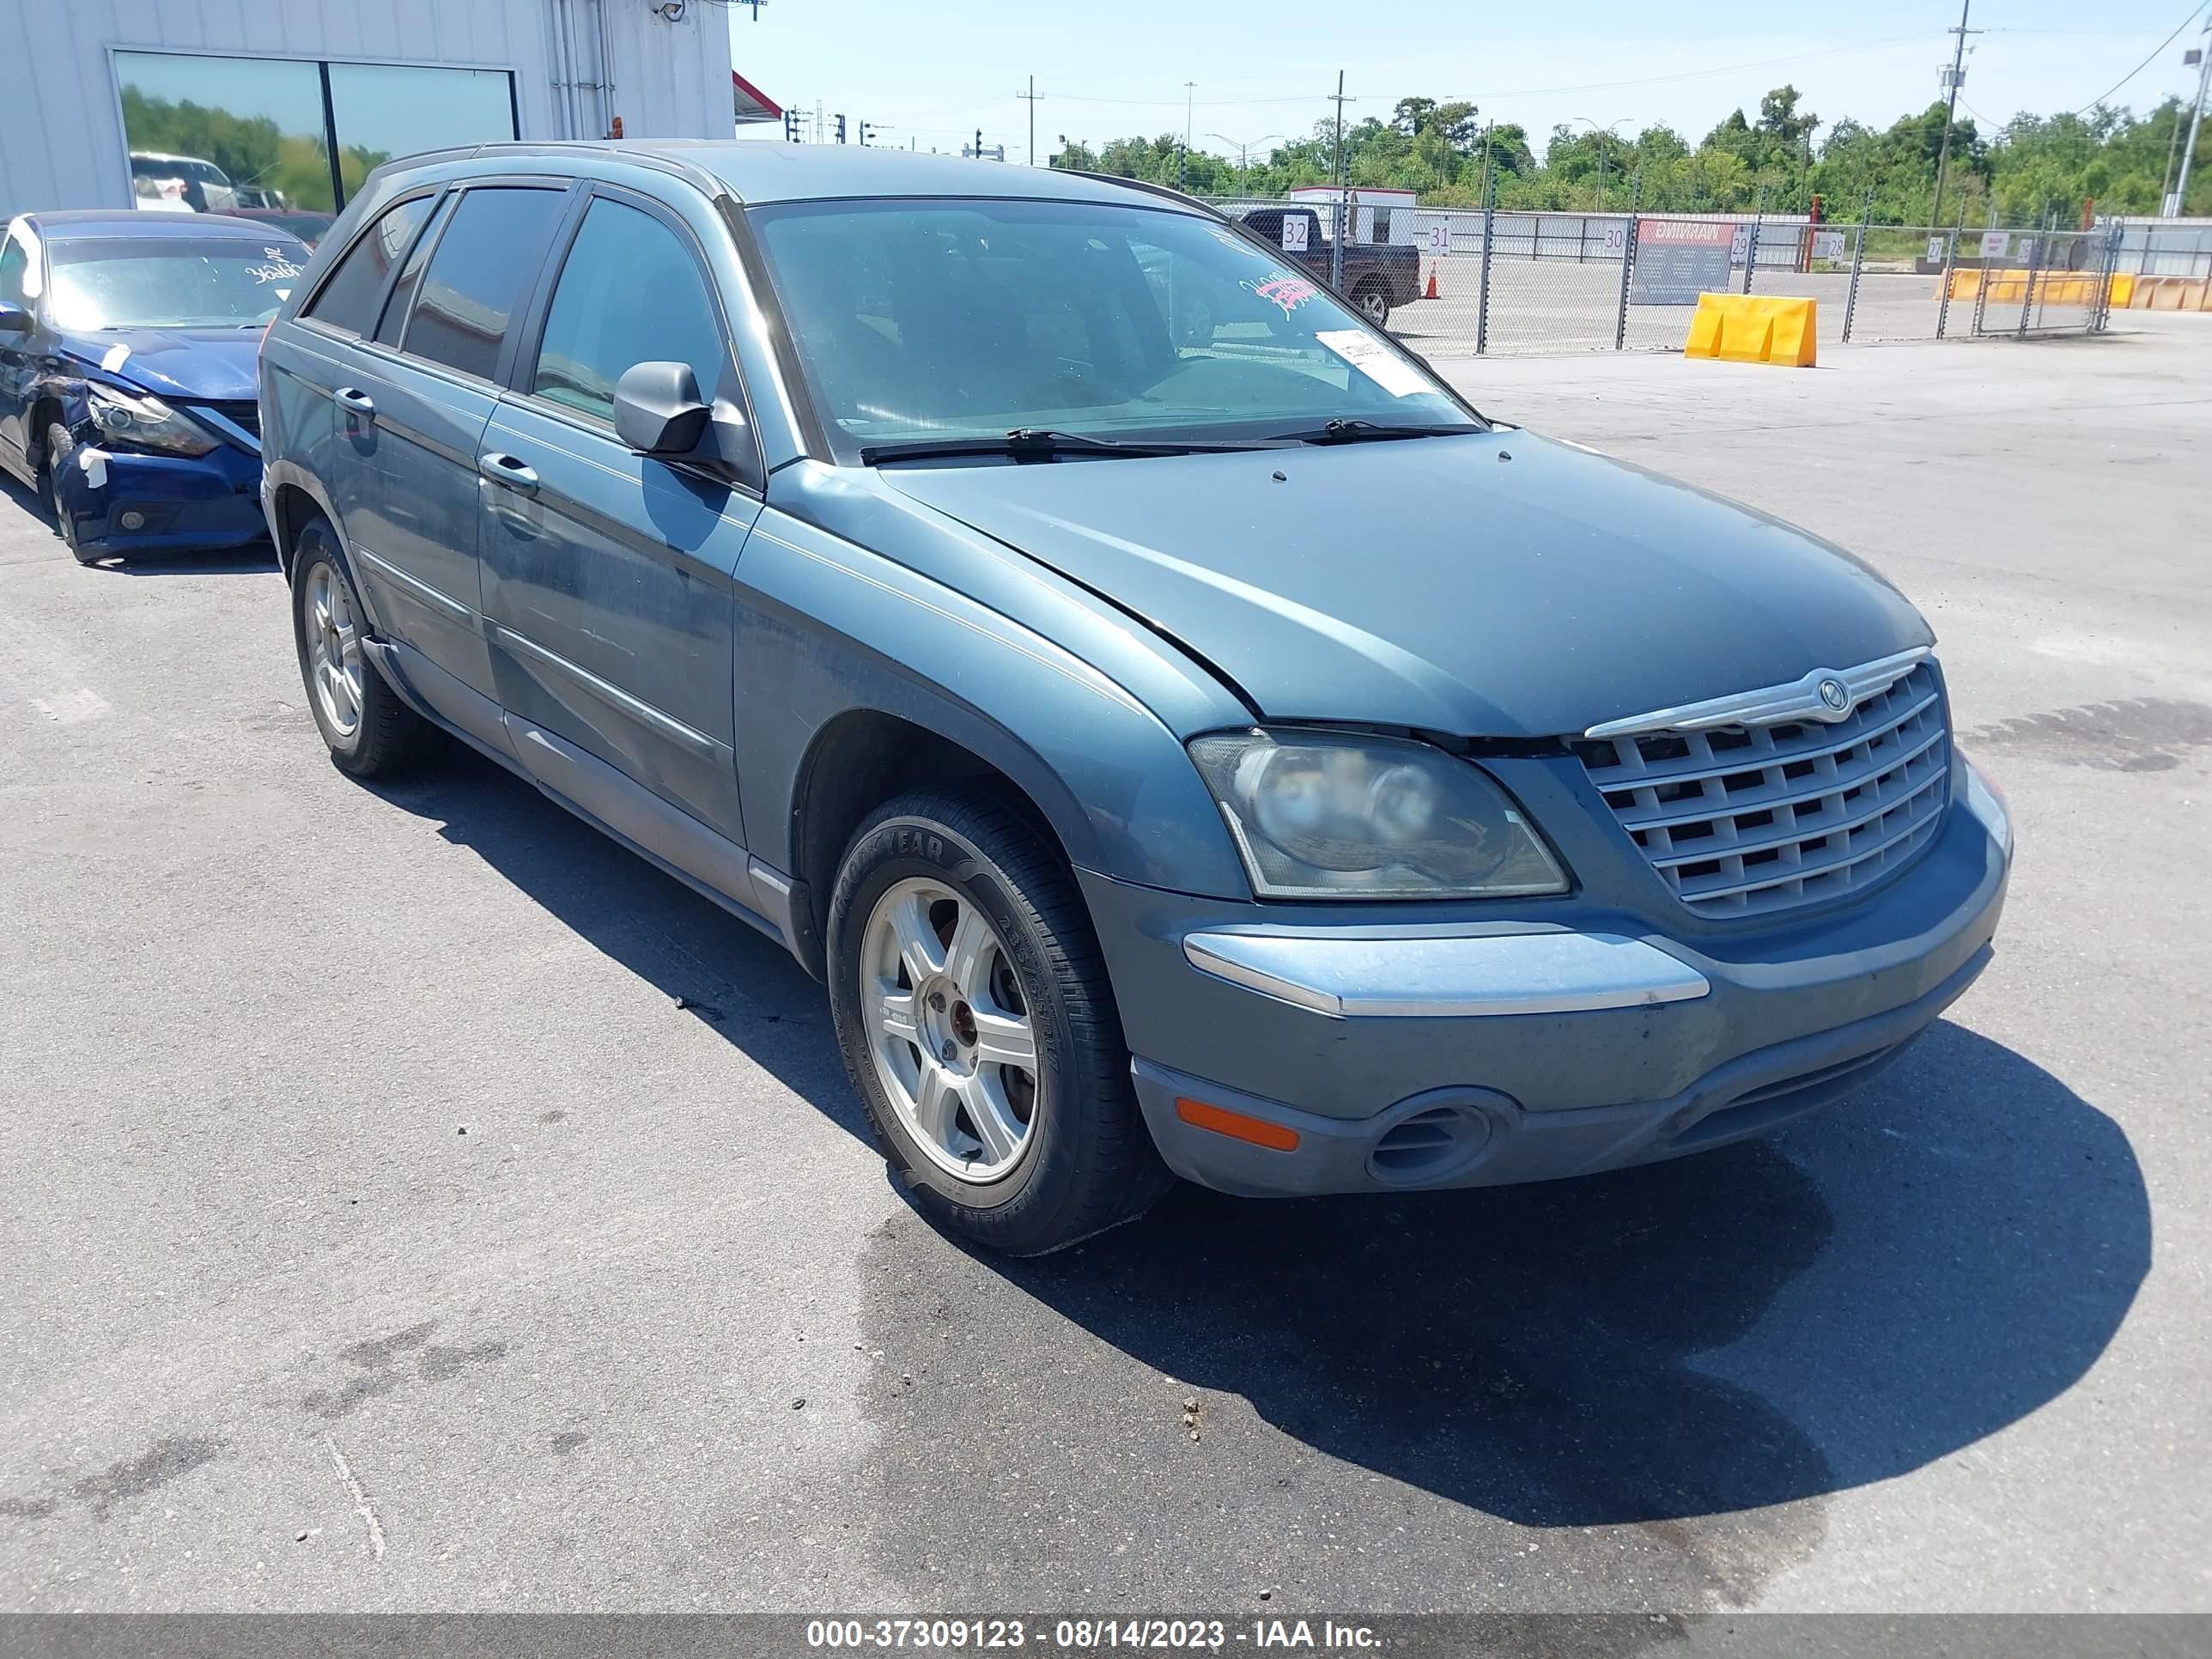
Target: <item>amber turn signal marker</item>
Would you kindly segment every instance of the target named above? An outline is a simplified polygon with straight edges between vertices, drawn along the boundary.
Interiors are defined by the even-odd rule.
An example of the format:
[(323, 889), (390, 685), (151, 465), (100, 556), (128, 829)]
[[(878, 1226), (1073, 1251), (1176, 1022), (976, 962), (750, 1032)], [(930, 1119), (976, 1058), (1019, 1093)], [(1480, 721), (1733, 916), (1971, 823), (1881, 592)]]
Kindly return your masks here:
[(1186, 1097), (1177, 1097), (1175, 1103), (1177, 1116), (1185, 1122), (1228, 1137), (1280, 1152), (1294, 1151), (1299, 1144), (1299, 1136), (1294, 1130), (1249, 1115)]

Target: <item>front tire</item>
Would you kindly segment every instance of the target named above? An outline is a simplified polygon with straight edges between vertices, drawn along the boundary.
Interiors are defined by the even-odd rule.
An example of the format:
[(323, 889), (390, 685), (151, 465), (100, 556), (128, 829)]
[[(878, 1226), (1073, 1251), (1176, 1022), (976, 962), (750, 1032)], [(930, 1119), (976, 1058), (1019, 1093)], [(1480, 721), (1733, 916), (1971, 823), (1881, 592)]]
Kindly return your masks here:
[(932, 1220), (975, 1243), (1016, 1256), (1047, 1254), (1142, 1213), (1170, 1184), (1135, 1102), (1115, 1005), (1091, 922), (1055, 843), (1021, 802), (993, 793), (969, 796), (908, 795), (882, 806), (858, 832), (836, 878), (829, 923), (829, 975), (833, 1018), (848, 1070), (890, 1163)]
[(385, 681), (365, 650), (365, 612), (339, 558), (328, 526), (318, 520), (306, 527), (298, 539), (293, 562), (292, 606), (297, 652), (310, 709), (335, 764), (357, 778), (400, 776), (441, 754), (447, 744), (444, 732), (407, 706)]

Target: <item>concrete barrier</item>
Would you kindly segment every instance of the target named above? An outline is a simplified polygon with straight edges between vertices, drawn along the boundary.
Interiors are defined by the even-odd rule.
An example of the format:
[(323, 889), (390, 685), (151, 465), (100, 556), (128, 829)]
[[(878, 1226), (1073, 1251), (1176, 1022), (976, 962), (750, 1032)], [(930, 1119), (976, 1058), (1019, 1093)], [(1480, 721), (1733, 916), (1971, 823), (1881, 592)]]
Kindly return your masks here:
[[(1988, 304), (2022, 304), (2027, 299), (2030, 272), (2025, 269), (1954, 269), (1950, 276), (1950, 296), (1953, 301), (1972, 300), (1979, 294)], [(2033, 273), (2036, 297), (2046, 304), (2087, 307), (2094, 303), (2102, 277), (2097, 273), (2039, 271)], [(2114, 305), (2125, 303), (2115, 297)]]
[(1701, 294), (1685, 346), (1685, 356), (1733, 362), (1771, 363), (1800, 367), (1815, 366), (1817, 343), (1817, 301), (1811, 298), (1707, 293)]

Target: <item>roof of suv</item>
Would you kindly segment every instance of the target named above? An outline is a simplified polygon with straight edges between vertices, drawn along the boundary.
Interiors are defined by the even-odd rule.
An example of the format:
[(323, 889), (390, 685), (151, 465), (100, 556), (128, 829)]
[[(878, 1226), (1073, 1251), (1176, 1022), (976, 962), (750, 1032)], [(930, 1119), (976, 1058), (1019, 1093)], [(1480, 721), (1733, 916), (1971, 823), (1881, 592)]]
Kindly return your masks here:
[[(714, 140), (616, 141), (589, 143), (484, 144), (465, 153), (489, 161), (532, 157), (551, 158), (582, 149), (617, 157), (647, 158), (714, 176), (748, 204), (792, 201), (887, 197), (994, 197), (1122, 202), (1172, 193), (1139, 182), (1108, 179), (1077, 173), (860, 146), (799, 145), (768, 141)], [(418, 155), (398, 162), (399, 169), (434, 159)], [(449, 161), (461, 153), (448, 150), (434, 158)]]

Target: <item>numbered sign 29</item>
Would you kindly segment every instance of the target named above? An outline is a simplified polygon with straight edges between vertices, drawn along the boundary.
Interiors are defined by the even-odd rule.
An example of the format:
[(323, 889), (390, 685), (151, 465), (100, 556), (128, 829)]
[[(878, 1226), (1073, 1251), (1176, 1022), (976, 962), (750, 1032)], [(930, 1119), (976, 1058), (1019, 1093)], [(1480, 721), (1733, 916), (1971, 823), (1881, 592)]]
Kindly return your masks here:
[(1285, 252), (1303, 252), (1308, 250), (1310, 219), (1301, 214), (1288, 214), (1283, 218), (1281, 245)]

